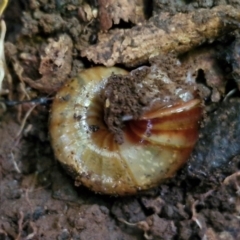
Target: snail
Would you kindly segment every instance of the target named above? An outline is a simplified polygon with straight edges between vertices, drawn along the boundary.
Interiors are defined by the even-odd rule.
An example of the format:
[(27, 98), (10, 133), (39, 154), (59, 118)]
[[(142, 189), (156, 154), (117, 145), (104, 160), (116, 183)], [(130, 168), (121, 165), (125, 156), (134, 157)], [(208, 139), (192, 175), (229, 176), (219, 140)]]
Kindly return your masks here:
[[(81, 71), (77, 77), (67, 82), (57, 93), (53, 102), (50, 117), (50, 133), (51, 143), (56, 157), (74, 178), (77, 184), (81, 184), (98, 193), (122, 196), (133, 194), (155, 187), (164, 180), (173, 176), (176, 172), (187, 160), (198, 138), (198, 130), (202, 112), (201, 101), (196, 92), (195, 86), (189, 80), (185, 84), (174, 82), (156, 66), (141, 68), (130, 73), (120, 68), (114, 67), (109, 68), (99, 66)], [(125, 76), (129, 78), (127, 82), (135, 86), (134, 92), (140, 93), (145, 86), (151, 94), (143, 94), (146, 98), (140, 113), (137, 117), (120, 112), (121, 121), (120, 142), (116, 137), (116, 132), (110, 129), (106, 117), (113, 106), (112, 99), (121, 97), (121, 93), (116, 93), (117, 86), (114, 92), (104, 91), (111, 81), (116, 83), (120, 79), (123, 87)], [(131, 79), (138, 79), (136, 83)]]

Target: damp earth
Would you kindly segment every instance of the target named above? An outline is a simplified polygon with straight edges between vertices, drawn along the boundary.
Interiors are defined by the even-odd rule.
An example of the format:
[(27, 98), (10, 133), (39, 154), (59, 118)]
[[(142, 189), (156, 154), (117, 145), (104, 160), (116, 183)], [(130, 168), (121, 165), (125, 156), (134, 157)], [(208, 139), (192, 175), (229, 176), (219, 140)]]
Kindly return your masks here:
[[(240, 114), (239, 72), (240, 60), (239, 21), (236, 27), (230, 24), (230, 29), (215, 39), (210, 39), (202, 46), (177, 56), (184, 69), (189, 69), (197, 84), (204, 107), (204, 115), (201, 123), (198, 142), (186, 165), (172, 178), (155, 188), (133, 196), (122, 197), (99, 195), (82, 186), (76, 186), (75, 182), (65, 171), (55, 157), (49, 140), (48, 123), (51, 100), (66, 79), (75, 77), (79, 71), (97, 64), (81, 56), (81, 51), (91, 48), (102, 39), (112, 38), (111, 31), (122, 33), (137, 26), (139, 33), (145, 21), (151, 21), (151, 15), (163, 14), (163, 18), (181, 13), (192, 13), (202, 7), (206, 10), (219, 6), (223, 8), (228, 5), (238, 9), (240, 4), (235, 1), (174, 1), (168, 2), (159, 0), (151, 1), (151, 6), (142, 6), (140, 1), (122, 1), (118, 8), (113, 5), (113, 1), (77, 1), (67, 0), (63, 1), (45, 0), (15, 1), (11, 0), (4, 14), (4, 18), (7, 24), (7, 33), (5, 41), (5, 54), (11, 78), (5, 79), (0, 97), (0, 239), (7, 240), (37, 239), (77, 240), (104, 239), (109, 240), (180, 239), (184, 240), (191, 239), (231, 240), (240, 239)], [(166, 60), (161, 66), (165, 69), (172, 69), (172, 75), (176, 76), (171, 60)], [(135, 4), (139, 11), (119, 11)], [(103, 7), (105, 2), (109, 3), (114, 14)], [(143, 63), (148, 67), (152, 60)], [(229, 17), (225, 23), (232, 22)], [(125, 62), (119, 62), (124, 67)]]

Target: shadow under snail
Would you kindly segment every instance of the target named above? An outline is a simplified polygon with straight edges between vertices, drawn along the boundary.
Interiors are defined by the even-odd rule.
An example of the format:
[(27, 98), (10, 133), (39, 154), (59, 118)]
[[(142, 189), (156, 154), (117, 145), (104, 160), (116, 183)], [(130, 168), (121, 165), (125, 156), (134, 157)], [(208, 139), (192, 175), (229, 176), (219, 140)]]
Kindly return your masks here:
[[(69, 81), (58, 91), (52, 105), (50, 120), (50, 136), (55, 156), (75, 179), (77, 183), (81, 184), (98, 193), (116, 195), (124, 195), (135, 194), (140, 191), (155, 187), (164, 180), (173, 176), (176, 172), (187, 160), (198, 138), (199, 121), (202, 115), (201, 101), (196, 92), (196, 88), (191, 82), (181, 83), (176, 83), (170, 80), (167, 75), (155, 66), (145, 67), (148, 71), (137, 79), (138, 71), (134, 71), (129, 75), (127, 71), (116, 67), (95, 67), (82, 71), (76, 78)], [(134, 86), (133, 92), (141, 92), (143, 88), (147, 88), (150, 93), (140, 115), (136, 117), (129, 115), (122, 116), (122, 141), (118, 142), (114, 133), (109, 128), (104, 117), (105, 111), (112, 106), (111, 98), (117, 98), (118, 93), (114, 90), (108, 99), (104, 93), (109, 78), (119, 76), (123, 77), (128, 75), (138, 80), (134, 83), (130, 83)]]

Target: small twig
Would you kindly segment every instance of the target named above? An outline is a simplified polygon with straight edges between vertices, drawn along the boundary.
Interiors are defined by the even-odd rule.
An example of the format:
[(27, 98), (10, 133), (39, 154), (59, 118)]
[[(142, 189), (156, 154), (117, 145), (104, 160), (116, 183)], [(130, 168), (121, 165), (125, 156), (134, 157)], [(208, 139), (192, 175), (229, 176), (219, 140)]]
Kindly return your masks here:
[(13, 152), (11, 151), (10, 155), (11, 153), (11, 159), (13, 163), (14, 167), (16, 171), (16, 172), (21, 173), (21, 171), (18, 166), (15, 160), (15, 158)]
[(21, 134), (23, 130), (27, 120), (30, 115), (34, 109), (37, 105), (36, 104), (32, 106), (27, 112), (24, 117), (22, 121), (21, 126), (17, 134), (16, 135), (15, 139), (17, 139)]
[(137, 226), (137, 223), (131, 223), (127, 221), (122, 218), (117, 218), (118, 220), (119, 221), (129, 226)]
[(192, 213), (192, 220), (196, 222), (196, 224), (200, 227), (198, 228), (202, 229), (202, 225), (200, 221), (199, 221), (197, 217), (196, 206), (197, 205), (199, 201), (197, 199), (192, 205), (191, 209)]
[(148, 240), (149, 240), (153, 239), (151, 235), (149, 233), (148, 235), (148, 230), (149, 232), (150, 228), (147, 222), (145, 221), (140, 221), (136, 223), (131, 223), (127, 221), (122, 218), (118, 218), (119, 221), (129, 226), (136, 226), (140, 229), (144, 231), (144, 238)]
[(239, 175), (240, 177), (240, 171), (236, 172), (229, 176), (224, 179), (223, 184), (227, 185), (231, 182), (229, 181), (232, 181), (234, 180), (234, 182)]
[[(31, 212), (32, 215), (33, 213), (33, 208), (29, 198), (29, 190), (28, 187), (25, 191), (25, 196), (26, 200), (29, 205)], [(31, 190), (30, 189), (30, 191), (31, 191)]]
[[(2, 83), (5, 76), (5, 73), (6, 65), (4, 51), (4, 42), (6, 31), (6, 25), (4, 20), (1, 20), (1, 25), (0, 42), (0, 90), (2, 90)], [(0, 8), (0, 13), (2, 9), (3, 10), (5, 10)]]
[(232, 95), (234, 95), (237, 91), (236, 87), (234, 90), (233, 88), (230, 92), (229, 91), (225, 97), (224, 96), (223, 102), (227, 102)]
[(33, 232), (29, 234), (26, 238), (28, 240), (32, 239), (37, 233), (37, 228), (34, 222), (30, 221), (29, 225), (30, 225), (33, 231)]
[(8, 236), (7, 232), (0, 228), (0, 234), (4, 234), (6, 238), (7, 234)]
[(201, 197), (201, 201), (203, 201), (208, 197), (211, 195), (212, 195), (212, 194), (215, 190), (216, 189), (212, 189), (210, 190), (205, 193), (200, 195)]
[(21, 235), (23, 226), (24, 215), (22, 211), (19, 212), (20, 217), (18, 221), (18, 234), (15, 240), (20, 240), (21, 239)]
[(20, 100), (22, 100), (26, 97), (29, 101), (30, 99), (30, 97), (28, 93), (27, 92), (25, 85), (25, 83), (21, 81), (19, 85), (19, 88), (22, 94), (22, 99)]

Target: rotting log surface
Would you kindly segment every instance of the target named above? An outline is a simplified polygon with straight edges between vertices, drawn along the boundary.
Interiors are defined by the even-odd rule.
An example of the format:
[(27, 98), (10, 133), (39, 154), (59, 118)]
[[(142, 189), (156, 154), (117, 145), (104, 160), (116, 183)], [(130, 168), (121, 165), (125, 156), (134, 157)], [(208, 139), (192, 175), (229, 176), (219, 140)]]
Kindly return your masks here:
[(140, 26), (136, 26), (131, 29), (116, 29), (109, 32), (110, 33), (99, 34), (99, 42), (95, 45), (90, 46), (82, 51), (81, 55), (96, 63), (100, 63), (108, 66), (112, 66), (118, 63), (131, 67), (147, 62), (149, 58), (161, 54), (173, 52), (177, 54), (184, 53), (205, 42), (211, 42), (227, 33), (239, 28), (240, 22), (240, 10), (229, 5), (225, 5), (209, 9), (201, 9), (188, 13), (179, 13), (175, 15), (171, 15), (166, 13), (152, 17), (148, 22)]

